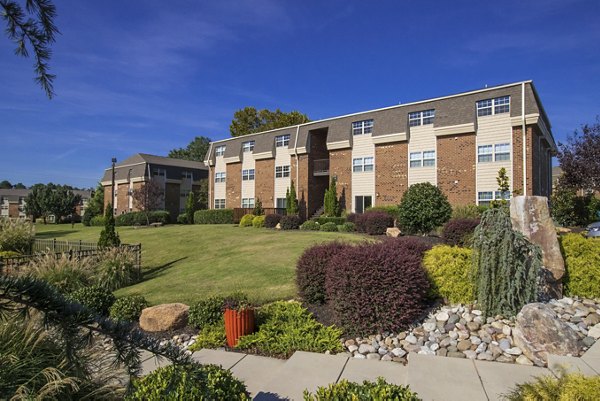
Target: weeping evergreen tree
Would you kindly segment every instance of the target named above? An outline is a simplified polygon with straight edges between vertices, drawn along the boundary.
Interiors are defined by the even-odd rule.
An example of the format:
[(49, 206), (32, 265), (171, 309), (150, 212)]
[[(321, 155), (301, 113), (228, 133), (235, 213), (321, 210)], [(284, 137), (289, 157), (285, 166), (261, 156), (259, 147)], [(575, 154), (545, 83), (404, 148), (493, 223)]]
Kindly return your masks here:
[(336, 181), (335, 177), (332, 177), (330, 183), (329, 188), (325, 191), (324, 200), (324, 212), (326, 216), (333, 217), (338, 217), (340, 213), (338, 201), (337, 196)]
[(473, 248), (473, 276), (477, 294), (478, 303), (485, 316), (503, 315), (507, 317), (516, 315), (524, 305), (536, 300), (538, 284), (538, 277), (542, 262), (541, 249), (536, 245), (532, 244), (520, 233), (513, 230), (510, 217), (506, 208), (499, 208), (486, 210), (481, 218), (481, 222), (475, 230)]

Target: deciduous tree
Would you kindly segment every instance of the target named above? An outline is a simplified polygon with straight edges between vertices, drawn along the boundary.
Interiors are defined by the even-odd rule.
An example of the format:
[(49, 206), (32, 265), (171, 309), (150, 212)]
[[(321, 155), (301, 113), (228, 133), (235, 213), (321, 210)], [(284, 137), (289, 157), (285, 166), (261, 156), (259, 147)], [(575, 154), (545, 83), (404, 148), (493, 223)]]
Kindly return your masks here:
[(576, 189), (581, 189), (593, 191), (600, 191), (600, 119), (597, 118), (596, 123), (591, 125), (586, 124), (582, 127), (581, 132), (575, 131), (573, 135), (569, 136), (566, 143), (559, 143), (559, 148), (558, 159), (563, 172), (563, 184)]
[(159, 209), (162, 203), (164, 196), (164, 192), (163, 190), (156, 181), (151, 180), (151, 181), (144, 183), (140, 188), (134, 189), (132, 195), (134, 206), (140, 210), (146, 212), (146, 217), (149, 226), (149, 212)]
[(173, 158), (196, 161), (202, 162), (208, 150), (211, 140), (210, 138), (203, 136), (197, 136), (188, 144), (186, 148), (181, 148), (173, 149), (169, 152), (168, 157)]
[(296, 111), (284, 112), (279, 109), (273, 111), (266, 109), (258, 110), (253, 107), (247, 107), (238, 110), (234, 113), (234, 117), (230, 126), (231, 136), (236, 137), (258, 132), (305, 123), (310, 121), (306, 115)]

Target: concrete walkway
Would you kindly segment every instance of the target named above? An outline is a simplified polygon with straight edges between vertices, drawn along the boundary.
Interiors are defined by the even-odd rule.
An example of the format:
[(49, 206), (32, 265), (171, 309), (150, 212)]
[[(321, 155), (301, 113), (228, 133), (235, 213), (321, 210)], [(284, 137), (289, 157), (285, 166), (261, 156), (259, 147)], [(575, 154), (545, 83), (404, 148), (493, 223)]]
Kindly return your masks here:
[[(471, 401), (498, 400), (517, 385), (540, 375), (557, 375), (563, 370), (591, 376), (600, 374), (600, 340), (581, 358), (556, 356), (550, 356), (548, 368), (424, 355), (409, 353), (407, 366), (396, 363), (349, 358), (344, 355), (328, 355), (296, 351), (288, 361), (227, 351), (203, 349), (194, 353), (191, 357), (200, 363), (220, 365), (245, 382), (255, 400), (302, 400), (305, 388), (313, 392), (319, 387), (345, 379), (356, 382), (384, 377), (390, 383), (408, 385), (425, 401), (434, 400), (440, 401), (467, 400)], [(147, 374), (157, 368), (166, 365), (168, 361), (156, 359), (149, 354), (144, 354), (142, 366), (143, 374)]]

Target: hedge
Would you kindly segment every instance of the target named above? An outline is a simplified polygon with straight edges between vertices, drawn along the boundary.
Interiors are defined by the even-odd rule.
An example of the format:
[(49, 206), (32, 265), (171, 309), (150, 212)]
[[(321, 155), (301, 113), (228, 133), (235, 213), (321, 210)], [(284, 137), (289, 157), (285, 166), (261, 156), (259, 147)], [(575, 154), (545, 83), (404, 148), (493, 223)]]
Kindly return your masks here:
[(282, 216), (278, 214), (270, 214), (265, 216), (265, 222), (264, 226), (267, 228), (274, 228), (280, 223)]
[(253, 219), (257, 216), (255, 216), (252, 214), (246, 214), (241, 218), (239, 223), (239, 227), (252, 227), (253, 223)]
[(432, 284), (431, 295), (436, 298), (440, 297), (453, 304), (458, 303), (466, 304), (471, 303), (475, 300), (475, 289), (471, 277), (472, 251), (471, 249), (445, 245), (438, 245), (425, 253), (423, 261), (423, 265)]
[(467, 218), (458, 218), (449, 220), (443, 227), (442, 232), (442, 238), (446, 244), (454, 246), (470, 246), (475, 229), (479, 225), (480, 221), (479, 219)]
[(299, 216), (297, 215), (287, 215), (282, 217), (280, 221), (280, 225), (282, 230), (288, 230), (299, 229), (299, 228), (301, 221)]
[(318, 225), (323, 225), (327, 223), (332, 222), (336, 224), (334, 225), (340, 225), (346, 222), (346, 218), (342, 217), (318, 217), (311, 220), (320, 224)]
[(149, 223), (157, 223), (168, 224), (170, 221), (170, 213), (167, 211), (151, 211), (147, 213), (142, 211), (135, 212), (131, 212), (119, 215), (115, 217), (115, 226), (122, 226), (145, 225)]
[(194, 224), (234, 224), (233, 213), (233, 209), (212, 209), (210, 210), (199, 210), (194, 213)]
[(386, 233), (387, 228), (394, 226), (394, 220), (387, 212), (377, 211), (368, 211), (357, 216), (355, 222), (357, 231), (371, 235), (382, 235)]
[(585, 238), (579, 234), (568, 234), (561, 237), (561, 244), (565, 260), (566, 273), (563, 279), (565, 295), (572, 296), (577, 296), (589, 298), (596, 298), (600, 297), (600, 240), (596, 238)]

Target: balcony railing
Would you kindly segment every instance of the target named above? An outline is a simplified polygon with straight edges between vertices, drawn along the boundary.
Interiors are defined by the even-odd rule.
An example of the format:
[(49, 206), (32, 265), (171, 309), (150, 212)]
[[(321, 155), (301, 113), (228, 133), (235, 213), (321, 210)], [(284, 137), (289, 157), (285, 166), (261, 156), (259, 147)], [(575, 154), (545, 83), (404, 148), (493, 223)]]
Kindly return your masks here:
[(313, 161), (313, 175), (316, 176), (328, 176), (329, 174), (329, 159), (318, 159)]

